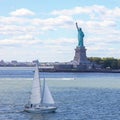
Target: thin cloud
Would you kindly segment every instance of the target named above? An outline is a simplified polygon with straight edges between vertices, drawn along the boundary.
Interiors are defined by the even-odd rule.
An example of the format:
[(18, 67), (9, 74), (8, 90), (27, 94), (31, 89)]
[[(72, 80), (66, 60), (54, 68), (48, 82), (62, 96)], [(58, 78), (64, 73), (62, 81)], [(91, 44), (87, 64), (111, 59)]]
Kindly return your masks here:
[(68, 16), (60, 16), (56, 17), (53, 17), (45, 19), (42, 19), (36, 18), (31, 21), (31, 24), (39, 26), (37, 25), (41, 25), (43, 27), (40, 29), (45, 30), (51, 30), (51, 29), (55, 30), (55, 29), (60, 27), (63, 28), (64, 28), (71, 25), (72, 23), (73, 25), (73, 18)]
[(32, 16), (36, 14), (30, 10), (29, 10), (25, 8), (20, 8), (22, 9), (17, 9), (17, 10), (10, 13), (11, 16)]
[(58, 10), (60, 11), (56, 10), (51, 12), (52, 15), (57, 15), (61, 16), (59, 15), (73, 16), (83, 14), (87, 14), (91, 19), (102, 20), (106, 19), (109, 20), (115, 20), (116, 18), (120, 18), (120, 8), (118, 7), (116, 7), (112, 9), (110, 9), (104, 6), (97, 5), (93, 5), (93, 6), (77, 7), (72, 8), (74, 9), (70, 9)]

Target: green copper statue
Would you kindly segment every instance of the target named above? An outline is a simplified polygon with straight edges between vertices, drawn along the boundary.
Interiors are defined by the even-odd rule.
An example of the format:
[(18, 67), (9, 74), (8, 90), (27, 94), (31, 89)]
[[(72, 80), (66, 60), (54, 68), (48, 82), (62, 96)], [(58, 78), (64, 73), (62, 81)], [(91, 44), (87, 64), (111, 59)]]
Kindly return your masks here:
[(84, 34), (81, 28), (79, 28), (77, 24), (76, 22), (76, 27), (78, 31), (78, 47), (83, 47), (84, 46), (83, 41)]

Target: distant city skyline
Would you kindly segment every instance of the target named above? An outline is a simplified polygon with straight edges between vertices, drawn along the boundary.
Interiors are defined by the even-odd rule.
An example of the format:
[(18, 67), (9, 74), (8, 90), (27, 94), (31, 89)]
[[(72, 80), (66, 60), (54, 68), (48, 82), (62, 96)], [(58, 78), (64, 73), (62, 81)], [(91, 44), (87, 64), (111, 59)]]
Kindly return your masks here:
[(87, 50), (87, 57), (109, 57), (120, 58), (120, 49), (119, 51), (120, 43), (120, 36), (119, 38), (120, 32), (120, 1), (118, 0), (103, 0), (99, 1), (95, 0), (89, 1), (79, 0), (68, 1), (70, 0), (63, 0), (59, 1), (53, 0), (43, 1), (35, 0), (37, 1), (31, 0), (22, 0), (18, 1), (14, 0), (0, 0), (0, 59), (7, 61), (15, 60), (20, 61), (32, 61), (37, 59), (41, 62), (68, 62), (73, 60), (75, 49), (78, 43), (77, 36), (77, 32), (75, 24), (77, 22), (82, 29), (85, 35), (84, 40), (84, 44)]

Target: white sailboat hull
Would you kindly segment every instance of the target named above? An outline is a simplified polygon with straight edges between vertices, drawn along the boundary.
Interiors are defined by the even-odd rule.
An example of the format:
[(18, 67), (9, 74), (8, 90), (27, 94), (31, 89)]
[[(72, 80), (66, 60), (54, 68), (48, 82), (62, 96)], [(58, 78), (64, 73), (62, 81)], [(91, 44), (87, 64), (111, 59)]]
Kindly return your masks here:
[(31, 113), (46, 113), (55, 112), (57, 108), (58, 107), (50, 106), (41, 106), (43, 107), (39, 107), (35, 108), (36, 107), (29, 108), (25, 108), (25, 111)]

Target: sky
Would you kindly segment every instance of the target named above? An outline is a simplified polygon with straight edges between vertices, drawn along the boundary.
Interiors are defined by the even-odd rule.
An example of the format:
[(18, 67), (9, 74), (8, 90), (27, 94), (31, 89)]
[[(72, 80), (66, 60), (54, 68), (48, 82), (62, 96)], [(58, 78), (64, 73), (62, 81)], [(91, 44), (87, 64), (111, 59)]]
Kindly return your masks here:
[(81, 27), (85, 35), (84, 38), (84, 43), (86, 50), (87, 57), (109, 57), (120, 58), (120, 49), (119, 51), (120, 45), (120, 0), (61, 0), (5, 0), (0, 0), (0, 60), (9, 61), (13, 60), (22, 61), (32, 61), (37, 59), (41, 62), (68, 62), (74, 59), (75, 49), (78, 43), (77, 32), (78, 34), (75, 24), (77, 22), (79, 27)]

